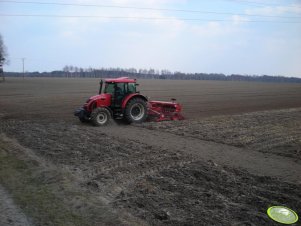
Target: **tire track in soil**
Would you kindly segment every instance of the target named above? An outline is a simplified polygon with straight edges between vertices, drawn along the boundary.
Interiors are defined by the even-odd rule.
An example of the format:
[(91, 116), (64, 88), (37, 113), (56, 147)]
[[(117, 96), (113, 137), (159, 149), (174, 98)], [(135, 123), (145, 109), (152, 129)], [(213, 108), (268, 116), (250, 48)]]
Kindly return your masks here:
[(218, 116), (202, 120), (193, 120), (173, 122), (153, 123), (142, 124), (141, 127), (160, 132), (163, 131), (177, 135), (215, 142), (237, 147), (243, 147), (247, 149), (267, 153), (272, 153), (275, 155), (283, 156), (291, 158), (295, 161), (301, 161), (301, 129), (300, 131), (301, 123), (301, 108), (295, 108), (293, 109), (288, 109), (256, 112), (230, 116)]
[(296, 132), (287, 137), (283, 137), (283, 134), (279, 133), (275, 133), (265, 136), (263, 135), (262, 139), (250, 145), (250, 149), (251, 148), (257, 151), (263, 151), (268, 148), (269, 149), (274, 148), (272, 147), (282, 146), (288, 144), (289, 144), (295, 140), (300, 139), (301, 137), (301, 132)]
[[(192, 160), (183, 160), (179, 159), (179, 160), (165, 158), (158, 162), (147, 162), (139, 161), (135, 164), (130, 164), (123, 163), (120, 165), (118, 165), (113, 169), (109, 171), (99, 173), (98, 175), (88, 182), (91, 186), (91, 181), (93, 181), (92, 184), (97, 185), (97, 188), (103, 192), (108, 199), (113, 200), (123, 191), (127, 190), (130, 187), (136, 184), (139, 180), (144, 178), (148, 176), (154, 175), (162, 171), (167, 170), (171, 168), (182, 167), (193, 162)], [(110, 178), (108, 180), (108, 174)], [(156, 155), (151, 155), (154, 157)]]
[[(26, 145), (36, 150), (36, 152), (49, 159), (53, 159), (56, 163), (65, 164), (79, 168), (84, 171), (86, 180), (92, 178), (103, 171), (107, 171), (111, 168), (110, 172), (106, 172), (106, 175), (112, 172), (116, 174), (120, 171), (120, 175), (128, 176), (131, 172), (135, 175), (143, 175), (145, 170), (153, 171), (157, 168), (168, 165), (170, 161), (175, 162), (194, 160), (212, 161), (224, 166), (243, 168), (256, 175), (274, 176), (289, 182), (301, 182), (301, 166), (289, 158), (278, 156), (268, 153), (262, 153), (251, 150), (239, 148), (227, 145), (202, 140), (190, 137), (177, 135), (162, 131), (151, 130), (141, 127), (134, 126), (114, 125), (108, 126), (104, 128), (94, 128), (89, 125), (83, 125), (78, 123), (70, 126), (68, 123), (35, 123), (23, 122), (21, 128), (19, 123), (15, 124), (2, 125), (7, 128), (10, 135), (17, 136)], [(100, 151), (97, 144), (103, 143), (105, 150)], [(175, 153), (179, 155), (177, 158), (171, 158)], [(126, 173), (127, 168), (132, 169)], [(64, 139), (65, 135), (70, 138)], [(60, 128), (59, 132), (56, 128)]]
[(128, 149), (138, 148), (139, 152), (137, 153), (130, 153), (126, 158), (122, 158), (122, 156), (114, 156), (115, 160), (98, 163), (90, 166), (84, 183), (88, 185), (96, 188), (104, 193), (108, 200), (114, 200), (116, 196), (120, 194), (121, 191), (127, 190), (127, 188), (134, 184), (139, 180), (147, 176), (154, 175), (161, 171), (176, 167), (181, 167), (192, 162), (193, 157), (189, 154), (179, 153), (165, 149), (164, 150), (132, 140), (126, 140), (122, 138), (113, 138), (113, 140), (123, 143), (127, 142), (133, 145)]
[(287, 182), (296, 183), (301, 183), (301, 165), (289, 158), (277, 156), (269, 153), (263, 153), (255, 151), (231, 146), (207, 141), (205, 141), (194, 138), (182, 136), (160, 131), (160, 132), (139, 127), (133, 126), (118, 126), (118, 129), (114, 126), (108, 126), (103, 132), (108, 136), (118, 139), (130, 140), (147, 145), (159, 148), (161, 150), (169, 150), (174, 152), (188, 154), (194, 156), (191, 158), (207, 161), (212, 161), (218, 164), (234, 168), (242, 168), (253, 174), (258, 175), (277, 177), (277, 178)]
[[(112, 129), (117, 131), (121, 128), (131, 128), (131, 126), (116, 126), (112, 125), (104, 128), (96, 128), (89, 125), (71, 125), (64, 123), (54, 123), (45, 125), (45, 122), (37, 123), (31, 123), (25, 120), (20, 128), (20, 124), (13, 122), (3, 125), (4, 130), (10, 135), (18, 139), (27, 147), (31, 148), (39, 156), (65, 168), (69, 168), (72, 173), (80, 180), (82, 187), (87, 185), (91, 188), (95, 188), (104, 195), (107, 200), (111, 200), (123, 190), (138, 179), (142, 178), (148, 175), (153, 175), (162, 170), (191, 163), (193, 158), (190, 154), (178, 153), (172, 150), (164, 149), (157, 146), (147, 145), (140, 141), (125, 139), (121, 137), (110, 137), (105, 131)], [(63, 138), (68, 136), (69, 139)], [(58, 132), (56, 128), (60, 128)], [(59, 131), (63, 131), (64, 135)]]

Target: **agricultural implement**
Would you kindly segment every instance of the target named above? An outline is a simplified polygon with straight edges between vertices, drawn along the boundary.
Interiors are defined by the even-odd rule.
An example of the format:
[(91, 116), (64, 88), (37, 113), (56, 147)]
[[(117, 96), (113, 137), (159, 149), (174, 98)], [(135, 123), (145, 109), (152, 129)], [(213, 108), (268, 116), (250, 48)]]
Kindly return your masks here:
[(119, 119), (124, 121), (127, 123), (140, 123), (146, 121), (184, 120), (184, 118), (181, 113), (182, 107), (174, 98), (171, 102), (161, 101), (149, 101), (147, 97), (141, 94), (136, 89), (138, 85), (135, 79), (131, 79), (127, 77), (120, 77), (122, 78), (110, 79), (105, 79), (100, 81), (100, 87), (98, 95), (90, 97), (82, 107), (74, 112), (74, 115), (78, 117), (81, 122), (92, 122), (93, 125), (98, 126), (106, 125), (111, 119)]

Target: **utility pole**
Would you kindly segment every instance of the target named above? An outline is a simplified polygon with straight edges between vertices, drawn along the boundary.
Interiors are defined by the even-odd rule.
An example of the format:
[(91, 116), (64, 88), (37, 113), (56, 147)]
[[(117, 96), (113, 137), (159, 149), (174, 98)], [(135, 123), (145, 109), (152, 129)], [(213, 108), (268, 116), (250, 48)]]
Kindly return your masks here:
[(25, 68), (24, 70), (25, 66), (24, 68), (25, 61), (25, 58), (20, 58), (22, 59), (23, 71), (23, 81), (25, 77)]

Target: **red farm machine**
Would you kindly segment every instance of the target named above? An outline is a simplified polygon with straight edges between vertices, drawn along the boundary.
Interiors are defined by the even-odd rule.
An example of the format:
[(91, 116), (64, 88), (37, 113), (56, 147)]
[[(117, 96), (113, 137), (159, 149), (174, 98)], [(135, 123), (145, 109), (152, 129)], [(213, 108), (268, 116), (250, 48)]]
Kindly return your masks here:
[(106, 125), (111, 119), (120, 119), (128, 123), (140, 123), (149, 120), (155, 121), (176, 120), (183, 120), (184, 118), (181, 114), (182, 106), (173, 99), (171, 102), (159, 101), (149, 101), (147, 97), (139, 93), (136, 88), (137, 86), (136, 79), (131, 79), (127, 77), (120, 77), (122, 78), (110, 79), (105, 79), (100, 81), (100, 87), (98, 95), (90, 97), (82, 107), (74, 112), (74, 115), (78, 117), (81, 122), (92, 122), (93, 125), (98, 126)]

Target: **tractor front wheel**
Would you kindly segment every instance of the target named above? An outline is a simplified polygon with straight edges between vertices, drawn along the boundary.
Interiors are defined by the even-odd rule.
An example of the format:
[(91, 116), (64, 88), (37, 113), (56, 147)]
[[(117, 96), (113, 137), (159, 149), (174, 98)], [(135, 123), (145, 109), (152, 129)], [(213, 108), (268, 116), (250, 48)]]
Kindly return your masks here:
[(91, 116), (91, 121), (94, 126), (103, 126), (108, 124), (111, 118), (111, 115), (108, 109), (104, 108), (96, 108), (92, 111)]
[(79, 120), (83, 123), (85, 123), (89, 121), (84, 117), (79, 117)]
[(148, 113), (147, 109), (147, 105), (146, 101), (141, 98), (134, 98), (128, 102), (125, 109), (125, 120), (129, 123), (140, 123), (145, 121), (147, 117)]

